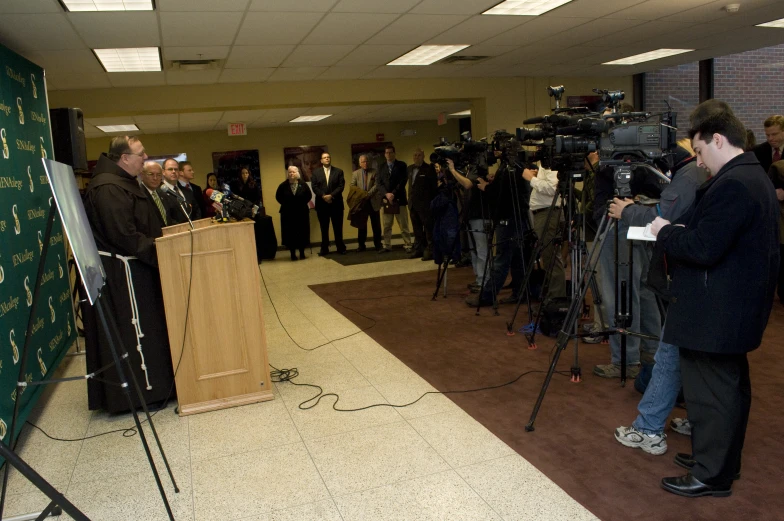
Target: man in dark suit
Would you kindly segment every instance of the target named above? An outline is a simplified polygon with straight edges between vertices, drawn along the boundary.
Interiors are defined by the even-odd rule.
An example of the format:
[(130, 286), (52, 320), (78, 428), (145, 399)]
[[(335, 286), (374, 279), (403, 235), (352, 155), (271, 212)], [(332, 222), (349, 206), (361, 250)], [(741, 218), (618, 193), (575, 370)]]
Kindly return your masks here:
[(173, 224), (177, 222), (170, 222), (169, 214), (172, 209), (170, 202), (171, 198), (165, 196), (159, 189), (162, 183), (162, 169), (161, 165), (154, 161), (145, 161), (142, 173), (139, 177), (139, 181), (143, 188), (142, 192), (147, 195), (147, 199), (155, 214), (160, 217), (160, 228)]
[(666, 254), (672, 275), (671, 297), (662, 341), (679, 347), (682, 382), (692, 430), (692, 454), (678, 453), (675, 463), (690, 470), (686, 475), (661, 479), (661, 486), (667, 491), (686, 497), (729, 496), (741, 469), (741, 458), (751, 403), (751, 388), (747, 353), (759, 347), (772, 307), (779, 262), (778, 201), (772, 184), (752, 152), (744, 153), (746, 131), (742, 123), (730, 112), (722, 111), (696, 122), (689, 132), (699, 165), (707, 168), (713, 176), (697, 190), (694, 204), (674, 225), (658, 216), (653, 222), (650, 231)]
[(432, 259), (432, 244), (433, 222), (431, 218), (430, 207), (431, 201), (435, 198), (438, 188), (437, 174), (431, 165), (424, 162), (424, 152), (418, 147), (413, 154), (413, 164), (408, 166), (408, 177), (409, 207), (412, 227), (415, 239), (414, 246), (411, 258), (420, 258), (424, 261)]
[(766, 142), (755, 147), (753, 151), (765, 172), (768, 172), (772, 163), (782, 159), (784, 152), (784, 116), (780, 115), (773, 115), (766, 119), (764, 123), (764, 129), (766, 138)]
[(331, 156), (327, 151), (321, 154), (321, 162), (322, 166), (313, 171), (311, 179), (312, 188), (316, 197), (315, 208), (320, 225), (322, 238), (319, 256), (329, 255), (329, 224), (331, 220), (337, 250), (340, 255), (346, 254), (346, 247), (343, 241), (343, 227), (344, 204), (342, 195), (345, 185), (344, 171), (331, 165)]
[[(379, 188), (382, 192), (386, 201), (383, 219), (384, 246), (378, 253), (386, 253), (391, 251), (391, 240), (393, 220), (396, 218), (402, 234), (406, 252), (411, 252), (412, 248), (409, 227), (407, 208), (406, 185), (408, 177), (406, 164), (396, 159), (396, 153), (394, 145), (390, 145), (385, 148), (385, 154), (386, 161), (381, 165), (378, 175)], [(386, 209), (393, 205), (398, 213), (388, 212)]]
[(188, 203), (192, 205), (191, 220), (196, 220), (202, 218), (206, 213), (206, 209), (201, 187), (192, 182), (195, 175), (192, 165), (189, 161), (183, 161), (179, 163), (179, 187), (184, 197)]

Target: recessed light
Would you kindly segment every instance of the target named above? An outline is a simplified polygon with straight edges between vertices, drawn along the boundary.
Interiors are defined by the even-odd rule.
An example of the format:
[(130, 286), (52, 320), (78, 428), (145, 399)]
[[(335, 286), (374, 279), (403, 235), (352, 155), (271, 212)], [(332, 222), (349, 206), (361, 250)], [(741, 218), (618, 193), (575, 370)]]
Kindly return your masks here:
[(128, 125), (111, 125), (97, 126), (97, 128), (106, 133), (123, 132), (137, 131), (140, 129), (134, 124), (130, 124)]
[(161, 64), (160, 52), (158, 47), (150, 47), (146, 48), (130, 48), (108, 49), (92, 49), (107, 72), (135, 72), (162, 71)]
[(470, 110), (466, 110), (454, 113), (449, 114), (449, 116), (455, 116), (459, 117), (466, 116), (470, 116), (471, 114), (471, 110), (469, 109)]
[(154, 5), (153, 0), (60, 0), (67, 11), (73, 12), (98, 11), (150, 11), (154, 10)]
[(632, 65), (644, 62), (693, 51), (695, 49), (659, 49), (657, 50), (651, 51), (608, 62), (602, 63), (605, 65)]
[(775, 20), (768, 22), (756, 25), (759, 27), (784, 28), (784, 18), (780, 18), (782, 19)]
[(405, 66), (418, 65), (429, 65), (457, 52), (469, 47), (469, 45), (422, 45), (387, 64), (388, 65), (401, 65)]
[(568, 3), (573, 0), (507, 0), (482, 13), (484, 15), (498, 15), (537, 16)]
[(314, 122), (320, 121), (327, 118), (333, 116), (330, 114), (326, 115), (321, 115), (301, 116), (294, 119), (289, 122), (291, 123)]

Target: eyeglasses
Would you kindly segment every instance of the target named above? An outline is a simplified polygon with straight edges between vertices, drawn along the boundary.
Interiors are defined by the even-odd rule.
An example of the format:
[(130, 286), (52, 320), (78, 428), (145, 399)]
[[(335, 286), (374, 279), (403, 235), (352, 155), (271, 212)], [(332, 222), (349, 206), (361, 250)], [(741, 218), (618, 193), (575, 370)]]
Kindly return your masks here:
[(162, 173), (159, 173), (147, 172), (145, 170), (144, 174), (149, 177), (162, 177)]
[(144, 157), (146, 154), (146, 152), (144, 150), (140, 153), (135, 153), (129, 150), (130, 151), (127, 151), (123, 152), (123, 155), (135, 155), (140, 157)]

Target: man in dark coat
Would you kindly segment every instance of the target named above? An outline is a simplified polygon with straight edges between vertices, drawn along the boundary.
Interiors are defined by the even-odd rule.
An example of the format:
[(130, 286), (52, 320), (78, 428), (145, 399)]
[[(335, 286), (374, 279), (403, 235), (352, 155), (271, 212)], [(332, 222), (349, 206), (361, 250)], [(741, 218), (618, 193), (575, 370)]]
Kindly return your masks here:
[(310, 209), (308, 205), (312, 198), (312, 193), (307, 184), (301, 181), (301, 175), (298, 166), (289, 166), (287, 170), (287, 179), (280, 184), (276, 192), (276, 200), (280, 205), (282, 242), (290, 251), (292, 261), (297, 260), (296, 250), (299, 250), (299, 259), (305, 259), (304, 249), (310, 245)]
[(765, 172), (769, 170), (772, 163), (781, 160), (784, 156), (784, 125), (784, 116), (778, 115), (773, 115), (766, 119), (764, 123), (764, 129), (766, 138), (766, 142), (754, 147), (753, 151)]
[(322, 166), (313, 171), (311, 179), (312, 189), (316, 197), (315, 206), (320, 225), (322, 238), (319, 256), (329, 255), (329, 225), (331, 220), (337, 250), (339, 254), (346, 254), (346, 247), (343, 241), (343, 220), (344, 208), (343, 193), (345, 186), (345, 180), (343, 170), (331, 165), (331, 156), (327, 151), (321, 154), (321, 162)]
[(664, 478), (661, 484), (665, 490), (687, 497), (728, 496), (741, 468), (741, 456), (751, 401), (751, 390), (747, 352), (758, 348), (771, 311), (779, 263), (778, 203), (773, 186), (753, 153), (743, 153), (747, 133), (743, 125), (731, 112), (715, 112), (698, 122), (689, 131), (699, 164), (714, 174), (696, 193), (694, 205), (673, 225), (658, 216), (650, 227), (665, 252), (670, 266), (674, 265), (671, 296), (663, 342), (679, 346), (682, 378), (692, 431), (692, 454), (678, 454), (675, 462), (691, 471), (684, 476)]
[[(162, 217), (156, 205), (151, 203), (147, 190), (136, 179), (142, 172), (146, 155), (142, 143), (135, 137), (122, 136), (113, 139), (108, 153), (100, 156), (84, 198), (85, 210), (99, 251), (107, 253), (101, 256), (107, 280), (100, 297), (106, 313), (115, 317), (122, 343), (117, 349), (128, 353), (132, 370), (148, 403), (161, 402), (168, 397), (173, 386), (173, 374), (154, 239), (161, 236)], [(112, 363), (113, 359), (104, 330), (98, 323), (95, 311), (88, 306), (85, 311), (87, 371), (92, 372)], [(88, 384), (88, 408), (117, 412), (128, 410), (128, 403), (120, 386), (89, 379)], [(120, 382), (115, 367), (101, 374), (101, 380)], [(140, 406), (136, 393), (132, 389), (131, 397), (135, 406)], [(130, 379), (126, 366), (123, 373)]]
[(195, 176), (193, 168), (189, 161), (181, 161), (179, 164), (179, 187), (186, 200), (192, 207), (192, 212), (190, 216), (192, 221), (199, 219), (206, 215), (206, 206), (201, 187), (192, 182)]
[(408, 179), (409, 210), (415, 239), (413, 252), (409, 257), (414, 258), (422, 257), (423, 261), (432, 260), (433, 228), (433, 220), (431, 214), (430, 205), (438, 190), (438, 182), (437, 175), (431, 165), (424, 162), (424, 152), (417, 147), (413, 156), (413, 164), (409, 165), (407, 170)]
[[(396, 159), (396, 151), (394, 145), (390, 145), (385, 148), (385, 156), (386, 160), (379, 169), (378, 176), (379, 188), (382, 192), (386, 201), (383, 219), (384, 246), (378, 253), (386, 253), (391, 251), (391, 242), (393, 219), (396, 218), (403, 238), (405, 250), (410, 253), (412, 250), (407, 209), (406, 185), (408, 177), (406, 164)], [(394, 211), (389, 207), (395, 207)]]

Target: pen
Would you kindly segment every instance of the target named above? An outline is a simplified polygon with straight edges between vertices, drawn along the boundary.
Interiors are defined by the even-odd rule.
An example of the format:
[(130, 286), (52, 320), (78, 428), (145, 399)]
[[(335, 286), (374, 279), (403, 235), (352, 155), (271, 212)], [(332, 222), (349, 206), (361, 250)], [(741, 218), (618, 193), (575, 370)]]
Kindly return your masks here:
[(660, 204), (657, 203), (656, 205), (656, 209), (659, 217), (661, 217), (662, 216), (661, 211)]

